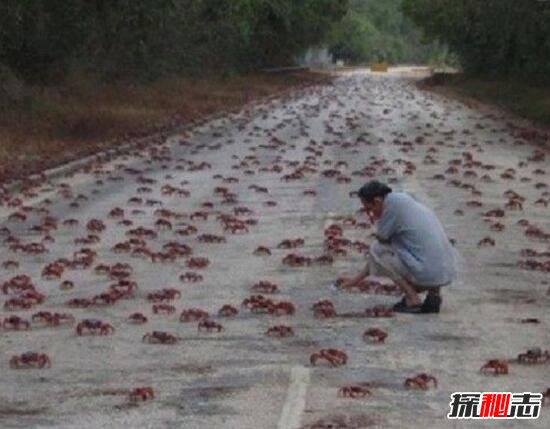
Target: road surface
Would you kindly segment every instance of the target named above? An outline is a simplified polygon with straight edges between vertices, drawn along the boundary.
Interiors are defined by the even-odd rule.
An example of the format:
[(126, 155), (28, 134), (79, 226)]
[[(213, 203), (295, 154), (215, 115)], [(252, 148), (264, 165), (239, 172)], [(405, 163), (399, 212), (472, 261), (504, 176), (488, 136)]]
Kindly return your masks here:
[[(0, 269), (2, 283), (25, 273), (46, 300), (30, 309), (2, 311), (2, 321), (15, 314), (29, 321), (38, 310), (73, 314), (75, 321), (51, 328), (35, 321), (29, 330), (0, 329), (0, 427), (270, 428), (465, 427), (472, 422), (448, 420), (450, 394), (459, 391), (543, 392), (550, 387), (549, 364), (521, 365), (513, 361), (518, 354), (535, 347), (550, 349), (549, 273), (521, 268), (519, 260), (548, 261), (550, 227), (548, 181), (550, 155), (535, 155), (541, 148), (510, 125), (515, 121), (501, 114), (473, 108), (415, 88), (415, 74), (401, 71), (378, 75), (357, 71), (340, 76), (331, 87), (305, 89), (284, 99), (258, 103), (235, 115), (205, 123), (185, 135), (173, 135), (151, 148), (129, 150), (64, 177), (45, 182), (0, 207), (3, 241), (1, 262), (14, 261), (20, 265)], [(442, 312), (437, 315), (401, 315), (380, 319), (364, 318), (364, 310), (377, 304), (392, 305), (398, 296), (341, 291), (332, 286), (338, 276), (355, 272), (364, 264), (364, 245), (373, 241), (356, 198), (349, 195), (371, 177), (376, 177), (410, 193), (433, 208), (456, 243), (460, 271), (458, 281), (444, 291)], [(137, 289), (130, 298), (118, 299), (114, 304), (72, 308), (66, 302), (75, 298), (92, 299), (118, 281), (94, 270), (99, 264), (129, 263)], [(295, 315), (255, 314), (240, 305), (260, 279), (278, 284), (280, 290), (269, 299), (294, 303)], [(290, 267), (281, 262), (289, 252), (314, 258), (324, 255), (325, 230), (336, 223), (355, 246), (341, 245), (346, 254), (335, 256), (333, 264)], [(207, 257), (211, 264), (203, 270), (186, 267), (189, 256), (153, 263), (147, 252), (161, 253), (164, 245), (173, 241), (192, 247), (193, 257)], [(180, 312), (190, 308), (204, 308), (224, 329), (221, 333), (198, 332), (196, 322), (180, 323)], [(153, 314), (147, 294), (163, 288), (176, 288), (182, 296), (166, 302), (177, 310), (172, 315)], [(348, 364), (336, 368), (310, 365), (310, 355), (324, 348), (338, 348), (348, 353)], [(11, 357), (29, 351), (48, 354), (52, 368), (11, 370)], [(99, 319), (116, 329), (110, 336), (76, 335), (74, 327), (84, 319)], [(405, 389), (404, 380), (423, 371), (437, 377), (438, 387), (423, 391)], [(480, 367), (489, 359), (510, 360), (508, 376), (480, 375)], [(538, 420), (506, 421), (501, 427), (550, 427), (550, 408), (545, 406)], [(315, 318), (310, 306), (321, 299), (331, 299), (339, 316), (326, 319)], [(145, 344), (141, 337), (153, 331), (169, 332), (179, 339), (174, 345)], [(338, 389), (350, 385), (368, 386), (371, 395), (362, 399), (339, 398)], [(128, 390), (141, 386), (154, 388), (154, 399), (134, 404), (129, 401)], [(389, 332), (384, 345), (365, 342), (362, 333), (373, 326)], [(41, 274), (46, 264), (67, 258), (60, 278), (44, 278)], [(275, 325), (289, 325), (296, 335), (285, 338), (269, 338), (264, 332)], [(47, 234), (56, 241), (44, 241), (48, 253), (28, 254), (26, 244), (42, 242)], [(235, 318), (217, 317), (217, 310), (227, 303), (240, 310)], [(303, 238), (304, 246), (293, 249), (277, 248), (282, 240)], [(182, 282), (179, 277), (190, 270), (204, 276), (201, 283)], [(224, 243), (205, 243), (197, 240), (204, 233), (226, 238)], [(138, 311), (149, 319), (146, 324), (129, 324), (128, 317)], [(134, 238), (130, 252), (113, 252), (113, 246)], [(87, 223), (94, 218), (104, 223), (104, 231), (87, 231)], [(249, 230), (224, 231), (224, 218), (232, 225), (245, 225)], [(87, 268), (66, 263), (89, 254)], [(504, 217), (483, 217), (487, 211), (504, 208)], [(269, 248), (272, 255), (253, 255), (260, 245)], [(521, 249), (533, 249), (543, 256), (524, 256)], [(108, 216), (116, 206), (125, 211), (121, 217)], [(100, 238), (95, 241), (74, 243), (91, 234)], [(18, 294), (10, 288), (1, 305)], [(490, 423), (476, 421), (476, 427), (494, 427)], [(537, 318), (539, 323), (520, 323), (525, 318)], [(197, 211), (209, 213), (206, 221), (196, 215)], [(527, 220), (533, 227), (517, 224), (520, 219)], [(83, 248), (94, 253), (73, 254)]]

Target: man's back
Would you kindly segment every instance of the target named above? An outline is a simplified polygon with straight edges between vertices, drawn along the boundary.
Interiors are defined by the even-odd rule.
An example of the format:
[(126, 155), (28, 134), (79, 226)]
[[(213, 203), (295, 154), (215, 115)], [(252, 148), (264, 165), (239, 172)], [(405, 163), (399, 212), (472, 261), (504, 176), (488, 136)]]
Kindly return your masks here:
[(437, 217), (432, 210), (413, 199), (410, 195), (400, 192), (392, 192), (385, 197), (383, 210), (381, 218), (377, 222), (377, 233), (384, 240), (388, 240), (400, 259), (407, 271), (406, 276), (412, 283), (422, 286), (440, 286), (450, 283), (456, 275), (456, 263), (454, 251), (442, 226)]

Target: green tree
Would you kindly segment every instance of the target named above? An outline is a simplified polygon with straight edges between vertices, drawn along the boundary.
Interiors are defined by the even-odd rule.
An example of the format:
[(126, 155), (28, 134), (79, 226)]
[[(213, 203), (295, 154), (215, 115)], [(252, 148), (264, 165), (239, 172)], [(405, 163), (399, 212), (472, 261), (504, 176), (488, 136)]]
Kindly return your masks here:
[(333, 24), (344, 16), (348, 7), (348, 0), (92, 0), (3, 0), (0, 4), (0, 61), (26, 80), (47, 80), (62, 75), (71, 69), (79, 69), (110, 79), (156, 78), (164, 74), (181, 73), (240, 71), (272, 65), (288, 65), (298, 53), (323, 40)]
[(427, 36), (432, 40), (440, 40), (448, 44), (459, 57), (466, 72), (480, 75), (529, 77), (539, 81), (548, 81), (550, 77), (550, 2), (535, 0), (488, 0), (481, 2), (474, 0), (404, 0), (404, 12), (423, 28)]
[(401, 62), (426, 62), (431, 57), (443, 49), (438, 43), (423, 43), (421, 32), (413, 22), (401, 12), (402, 0), (352, 0), (348, 12), (340, 22), (334, 25), (331, 38), (331, 51), (337, 58), (356, 63), (360, 63), (376, 61)]

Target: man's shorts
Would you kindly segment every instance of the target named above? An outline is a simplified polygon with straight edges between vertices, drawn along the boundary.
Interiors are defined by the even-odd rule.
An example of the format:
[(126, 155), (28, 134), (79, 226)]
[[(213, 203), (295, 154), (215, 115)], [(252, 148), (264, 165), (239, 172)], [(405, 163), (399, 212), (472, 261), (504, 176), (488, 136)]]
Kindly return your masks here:
[(387, 277), (396, 282), (402, 280), (407, 280), (406, 269), (395, 252), (393, 250), (391, 246), (378, 242), (374, 242), (370, 247), (367, 264), (369, 270), (369, 274), (378, 277)]
[(402, 280), (406, 281), (415, 287), (419, 291), (424, 291), (445, 286), (450, 283), (435, 286), (433, 285), (420, 285), (413, 281), (399, 258), (390, 245), (383, 244), (377, 241), (372, 244), (369, 251), (367, 266), (369, 270), (369, 275), (380, 277), (385, 277), (389, 278), (395, 282)]

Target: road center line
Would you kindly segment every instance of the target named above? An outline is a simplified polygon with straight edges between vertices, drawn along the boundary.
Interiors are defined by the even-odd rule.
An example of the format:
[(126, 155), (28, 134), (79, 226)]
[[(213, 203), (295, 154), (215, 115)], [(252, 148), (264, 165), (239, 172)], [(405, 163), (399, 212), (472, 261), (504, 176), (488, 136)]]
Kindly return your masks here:
[(278, 425), (278, 429), (294, 429), (299, 427), (302, 413), (305, 407), (305, 397), (310, 378), (310, 371), (307, 367), (298, 366), (292, 368), (290, 375), (290, 384), (287, 391), (287, 396)]

